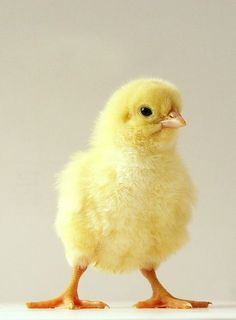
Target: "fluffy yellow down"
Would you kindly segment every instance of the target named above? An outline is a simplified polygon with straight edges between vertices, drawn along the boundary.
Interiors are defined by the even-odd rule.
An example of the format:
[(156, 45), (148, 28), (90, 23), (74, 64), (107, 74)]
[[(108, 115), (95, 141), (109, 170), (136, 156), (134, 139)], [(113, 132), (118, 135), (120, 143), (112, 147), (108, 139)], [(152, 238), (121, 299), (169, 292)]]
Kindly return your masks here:
[[(58, 211), (56, 222), (56, 230), (64, 245), (67, 259), (70, 265), (92, 265), (103, 270), (113, 272), (123, 272), (139, 268), (156, 268), (166, 257), (180, 248), (187, 241), (187, 233), (186, 226), (189, 219), (194, 198), (192, 183), (184, 166), (176, 151), (176, 129), (161, 129), (160, 120), (168, 114), (172, 107), (181, 110), (181, 100), (177, 89), (171, 84), (161, 80), (141, 79), (129, 83), (113, 94), (98, 119), (91, 142), (91, 148), (86, 152), (80, 152), (74, 156), (59, 176), (58, 181), (59, 196)], [(152, 106), (153, 114), (148, 120), (139, 113), (142, 105)]]

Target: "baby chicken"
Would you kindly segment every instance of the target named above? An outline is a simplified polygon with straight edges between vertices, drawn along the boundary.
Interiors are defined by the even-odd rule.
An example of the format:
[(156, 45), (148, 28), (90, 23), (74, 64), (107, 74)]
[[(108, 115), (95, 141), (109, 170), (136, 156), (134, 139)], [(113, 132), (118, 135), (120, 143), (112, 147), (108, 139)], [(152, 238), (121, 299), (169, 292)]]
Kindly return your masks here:
[(106, 308), (106, 304), (100, 301), (80, 300), (77, 289), (80, 278), (89, 265), (108, 272), (119, 273), (139, 269), (150, 284), (153, 292), (152, 297), (147, 300), (138, 302), (134, 307), (141, 308), (178, 308), (207, 307), (209, 302), (178, 299), (171, 295), (161, 284), (157, 278), (155, 270), (169, 255), (177, 251), (186, 241), (188, 237), (186, 228), (194, 201), (194, 192), (191, 180), (176, 150), (177, 128), (185, 126), (185, 121), (181, 115), (181, 100), (178, 90), (171, 84), (162, 80), (142, 79), (128, 83), (113, 94), (98, 119), (91, 141), (91, 148), (86, 152), (81, 152), (75, 155), (59, 176), (58, 181), (59, 199), (56, 229), (65, 249), (67, 259), (72, 268), (72, 277), (68, 287), (62, 294), (52, 300), (26, 303), (29, 308), (52, 308), (62, 305), (69, 309), (92, 308)]

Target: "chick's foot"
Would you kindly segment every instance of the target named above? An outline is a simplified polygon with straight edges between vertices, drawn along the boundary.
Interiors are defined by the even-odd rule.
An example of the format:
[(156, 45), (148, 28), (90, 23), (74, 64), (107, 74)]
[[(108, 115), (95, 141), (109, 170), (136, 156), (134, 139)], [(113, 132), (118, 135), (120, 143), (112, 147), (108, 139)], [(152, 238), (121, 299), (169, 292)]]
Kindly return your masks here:
[(27, 307), (30, 308), (41, 308), (39, 309), (46, 308), (50, 308), (63, 307), (70, 310), (79, 309), (94, 308), (98, 308), (102, 309), (108, 307), (108, 308), (110, 307), (106, 304), (100, 301), (96, 301), (80, 300), (77, 296), (67, 295), (63, 295), (59, 297), (57, 297), (57, 298), (45, 301), (34, 302), (30, 302), (26, 303)]
[(152, 288), (153, 293), (151, 298), (147, 300), (138, 302), (138, 303), (134, 305), (134, 307), (139, 308), (174, 308), (179, 309), (200, 308), (207, 308), (210, 303), (211, 305), (211, 302), (203, 301), (196, 301), (184, 299), (180, 299), (176, 298), (169, 293), (162, 285), (157, 278), (156, 274), (154, 269), (141, 269), (141, 272), (144, 276), (149, 282)]
[(180, 309), (201, 308), (207, 308), (210, 302), (200, 301), (184, 300), (172, 297), (173, 296), (166, 296), (168, 297), (158, 298), (151, 298), (147, 300), (138, 302), (138, 303), (134, 305), (134, 307), (139, 308), (169, 308)]
[(74, 267), (72, 271), (72, 275), (71, 280), (67, 289), (59, 296), (53, 299), (45, 301), (33, 302), (29, 302), (25, 304), (29, 308), (50, 308), (63, 307), (67, 309), (75, 309), (96, 308), (100, 308), (102, 309), (110, 306), (100, 301), (94, 301), (80, 300), (78, 296), (77, 289), (80, 278), (85, 271), (87, 267)]

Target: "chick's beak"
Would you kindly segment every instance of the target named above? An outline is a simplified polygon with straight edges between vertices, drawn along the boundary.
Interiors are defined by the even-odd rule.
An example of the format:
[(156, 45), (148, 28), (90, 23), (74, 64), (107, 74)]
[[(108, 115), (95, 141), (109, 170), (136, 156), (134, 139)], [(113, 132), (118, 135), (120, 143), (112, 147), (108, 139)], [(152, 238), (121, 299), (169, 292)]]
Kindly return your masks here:
[(165, 119), (161, 121), (162, 128), (178, 128), (182, 127), (186, 125), (186, 121), (183, 118), (180, 113), (179, 114), (176, 110), (172, 110), (167, 116)]

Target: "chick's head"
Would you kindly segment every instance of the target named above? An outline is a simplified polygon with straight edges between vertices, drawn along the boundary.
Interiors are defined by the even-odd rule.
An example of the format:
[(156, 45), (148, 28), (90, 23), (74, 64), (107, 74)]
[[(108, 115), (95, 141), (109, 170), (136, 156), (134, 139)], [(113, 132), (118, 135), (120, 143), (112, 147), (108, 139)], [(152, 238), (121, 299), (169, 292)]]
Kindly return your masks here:
[(105, 146), (109, 145), (130, 146), (148, 149), (167, 149), (171, 147), (175, 144), (177, 128), (184, 126), (185, 122), (180, 114), (181, 110), (181, 98), (177, 89), (171, 84), (162, 80), (142, 79), (128, 83), (115, 92), (110, 99), (101, 114), (96, 125), (93, 137), (93, 143), (96, 145)]

